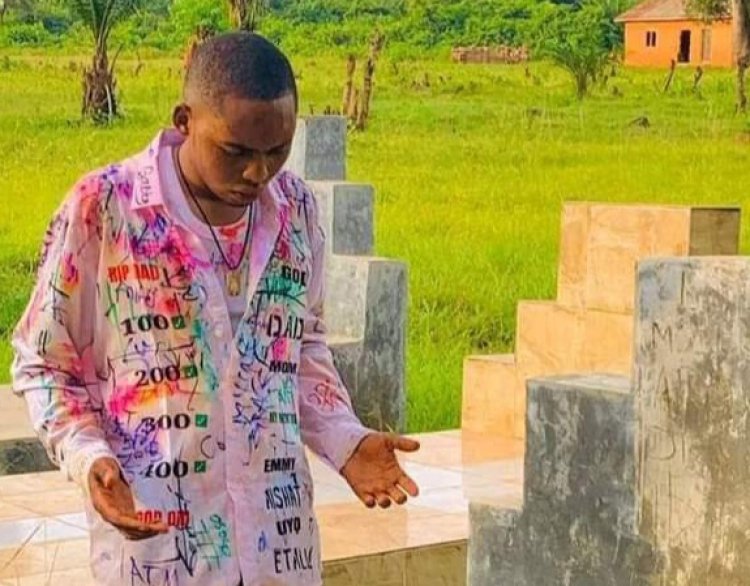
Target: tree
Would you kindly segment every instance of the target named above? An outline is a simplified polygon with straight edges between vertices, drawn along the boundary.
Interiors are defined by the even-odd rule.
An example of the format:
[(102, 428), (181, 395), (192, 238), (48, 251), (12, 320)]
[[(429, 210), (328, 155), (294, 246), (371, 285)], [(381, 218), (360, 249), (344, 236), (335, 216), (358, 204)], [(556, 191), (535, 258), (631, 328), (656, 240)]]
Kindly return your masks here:
[(737, 70), (736, 80), (737, 110), (743, 112), (747, 110), (746, 76), (747, 70), (750, 65), (750, 0), (689, 0), (688, 9), (709, 21), (726, 19), (731, 17), (733, 25), (733, 50)]
[(115, 25), (136, 12), (144, 0), (69, 0), (69, 6), (72, 14), (83, 22), (92, 32), (94, 43), (94, 50), (91, 68), (83, 70), (83, 91), (82, 114), (99, 123), (110, 122), (118, 113), (118, 105), (116, 97), (116, 81), (114, 75), (115, 58), (110, 65), (108, 54), (108, 43), (110, 35)]
[(240, 30), (252, 32), (257, 30), (261, 18), (268, 11), (268, 0), (229, 0), (230, 6), (230, 11), (234, 27)]
[(607, 67), (612, 61), (612, 50), (611, 41), (608, 37), (610, 18), (601, 3), (586, 3), (579, 8), (571, 5), (550, 6), (538, 16), (539, 20), (535, 42), (536, 53), (550, 59), (569, 73), (575, 82), (577, 96), (580, 100), (587, 94), (591, 84), (601, 77)]

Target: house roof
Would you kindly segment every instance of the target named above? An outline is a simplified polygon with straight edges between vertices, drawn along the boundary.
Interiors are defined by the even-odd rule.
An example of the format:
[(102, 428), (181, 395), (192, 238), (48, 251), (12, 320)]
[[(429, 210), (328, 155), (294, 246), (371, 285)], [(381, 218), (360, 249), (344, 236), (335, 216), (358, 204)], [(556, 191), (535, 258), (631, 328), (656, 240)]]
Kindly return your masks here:
[(699, 17), (689, 13), (683, 0), (646, 0), (620, 15), (616, 18), (616, 22), (668, 21), (691, 20), (695, 20)]

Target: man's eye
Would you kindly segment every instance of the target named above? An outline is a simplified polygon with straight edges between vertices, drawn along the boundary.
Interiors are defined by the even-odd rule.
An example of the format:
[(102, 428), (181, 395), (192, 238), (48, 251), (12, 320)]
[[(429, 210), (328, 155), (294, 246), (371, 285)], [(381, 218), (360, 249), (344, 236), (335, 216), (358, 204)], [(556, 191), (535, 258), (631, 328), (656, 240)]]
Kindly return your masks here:
[(290, 145), (283, 145), (283, 146), (275, 148), (269, 152), (269, 155), (274, 157), (278, 156), (281, 156), (285, 154), (289, 148)]
[(234, 157), (239, 157), (243, 155), (245, 153), (241, 150), (236, 148), (228, 147), (223, 147), (223, 151), (227, 156)]

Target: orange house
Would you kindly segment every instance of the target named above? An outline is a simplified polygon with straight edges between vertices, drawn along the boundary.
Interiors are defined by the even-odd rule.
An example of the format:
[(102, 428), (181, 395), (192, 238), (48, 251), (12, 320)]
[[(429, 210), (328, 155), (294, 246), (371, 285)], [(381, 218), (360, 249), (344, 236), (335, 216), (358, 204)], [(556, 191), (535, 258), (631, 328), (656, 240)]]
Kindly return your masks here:
[(621, 15), (615, 21), (625, 24), (625, 65), (630, 66), (655, 67), (669, 67), (673, 59), (678, 63), (696, 66), (732, 67), (734, 63), (732, 33), (732, 22), (730, 18), (708, 22), (689, 14), (682, 0), (647, 0)]

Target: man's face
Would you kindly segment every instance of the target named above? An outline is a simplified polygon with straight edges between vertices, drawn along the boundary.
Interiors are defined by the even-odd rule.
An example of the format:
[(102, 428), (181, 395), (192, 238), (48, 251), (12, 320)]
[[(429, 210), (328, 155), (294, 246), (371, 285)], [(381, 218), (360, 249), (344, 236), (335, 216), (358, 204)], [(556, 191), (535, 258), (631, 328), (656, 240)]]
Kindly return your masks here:
[(218, 111), (203, 104), (191, 106), (188, 139), (191, 144), (190, 152), (192, 166), (208, 190), (224, 203), (239, 206), (246, 206), (255, 200), (288, 159), (296, 127), (296, 107), (294, 95), (290, 93), (277, 99), (268, 101), (252, 100), (231, 96), (225, 97)]

